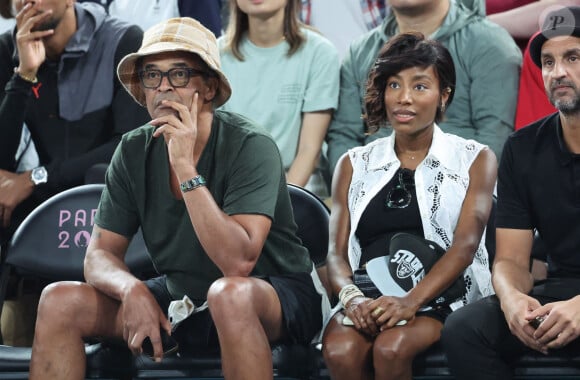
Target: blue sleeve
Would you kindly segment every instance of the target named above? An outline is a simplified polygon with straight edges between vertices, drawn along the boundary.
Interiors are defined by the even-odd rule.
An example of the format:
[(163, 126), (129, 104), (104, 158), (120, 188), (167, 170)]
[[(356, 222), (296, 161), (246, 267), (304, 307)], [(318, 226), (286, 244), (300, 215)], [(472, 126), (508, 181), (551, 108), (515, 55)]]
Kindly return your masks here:
[(220, 36), (222, 31), (221, 10), (221, 0), (179, 0), (178, 4), (180, 15), (183, 17), (190, 17), (197, 20), (214, 33), (216, 37)]

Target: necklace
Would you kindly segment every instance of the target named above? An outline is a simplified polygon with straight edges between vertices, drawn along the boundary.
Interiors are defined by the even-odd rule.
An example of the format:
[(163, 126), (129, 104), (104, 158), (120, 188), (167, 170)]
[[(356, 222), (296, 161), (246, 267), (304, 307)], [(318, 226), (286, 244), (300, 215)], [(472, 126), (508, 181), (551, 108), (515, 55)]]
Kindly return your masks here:
[(412, 154), (400, 151), (401, 150), (398, 148), (396, 148), (395, 152), (399, 151), (398, 153), (401, 154), (414, 161), (417, 157), (422, 156), (424, 157), (426, 154), (429, 148), (426, 148), (412, 153)]

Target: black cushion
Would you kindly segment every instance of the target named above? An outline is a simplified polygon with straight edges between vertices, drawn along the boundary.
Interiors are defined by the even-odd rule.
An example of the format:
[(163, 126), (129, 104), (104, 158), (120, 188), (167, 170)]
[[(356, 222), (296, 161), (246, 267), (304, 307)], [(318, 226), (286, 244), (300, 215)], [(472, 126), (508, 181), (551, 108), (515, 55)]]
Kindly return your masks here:
[[(19, 273), (33, 275), (40, 278), (57, 281), (66, 280), (83, 280), (83, 270), (85, 251), (90, 239), (95, 215), (104, 185), (99, 183), (71, 188), (52, 197), (40, 205), (22, 222), (9, 243), (5, 263), (15, 268)], [(130, 269), (134, 272), (140, 273), (145, 270), (152, 270), (153, 266), (146, 253), (146, 248), (141, 234), (139, 231), (132, 240), (127, 252), (125, 260)]]
[(308, 248), (312, 261), (317, 265), (324, 263), (326, 259), (328, 248), (328, 242), (329, 209), (316, 195), (303, 188), (289, 184), (288, 188), (291, 198), (294, 216), (298, 229), (297, 235), (300, 237), (304, 245)]

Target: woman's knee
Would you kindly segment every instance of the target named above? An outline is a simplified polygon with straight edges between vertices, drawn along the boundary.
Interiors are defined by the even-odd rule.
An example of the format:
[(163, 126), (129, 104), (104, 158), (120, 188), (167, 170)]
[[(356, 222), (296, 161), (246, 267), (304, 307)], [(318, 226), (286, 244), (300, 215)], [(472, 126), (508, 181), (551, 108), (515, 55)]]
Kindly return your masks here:
[(326, 336), (323, 342), (322, 348), (322, 352), (325, 362), (330, 366), (334, 367), (338, 366), (343, 367), (348, 367), (354, 365), (360, 365), (360, 361), (366, 354), (367, 347), (361, 347), (359, 343), (352, 339), (337, 337)]
[(404, 361), (408, 361), (413, 359), (414, 353), (411, 353), (407, 346), (406, 348), (404, 341), (398, 340), (391, 340), (383, 339), (375, 341), (373, 348), (373, 358), (375, 363), (391, 363), (395, 362), (399, 363)]

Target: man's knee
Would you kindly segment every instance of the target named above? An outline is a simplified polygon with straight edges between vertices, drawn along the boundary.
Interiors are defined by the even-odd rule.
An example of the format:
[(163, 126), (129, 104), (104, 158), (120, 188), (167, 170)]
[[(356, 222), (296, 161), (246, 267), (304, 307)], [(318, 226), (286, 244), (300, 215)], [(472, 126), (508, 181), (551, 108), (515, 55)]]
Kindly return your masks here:
[(241, 277), (224, 277), (215, 281), (209, 288), (207, 299), (209, 308), (213, 315), (215, 314), (220, 315), (225, 312), (231, 319), (231, 312), (234, 310), (238, 311), (241, 309), (250, 307), (252, 300), (252, 284), (249, 279)]
[(462, 308), (451, 313), (447, 318), (442, 329), (441, 334), (441, 342), (444, 346), (455, 345), (457, 339), (461, 339), (465, 336), (466, 330), (470, 330), (472, 321), (470, 321), (469, 313), (466, 313), (467, 306)]
[(47, 319), (58, 321), (73, 320), (78, 317), (78, 309), (82, 308), (86, 301), (85, 297), (82, 296), (79, 283), (73, 282), (57, 282), (49, 285), (44, 288), (40, 297), (38, 309), (38, 318)]

